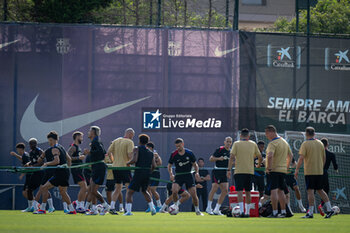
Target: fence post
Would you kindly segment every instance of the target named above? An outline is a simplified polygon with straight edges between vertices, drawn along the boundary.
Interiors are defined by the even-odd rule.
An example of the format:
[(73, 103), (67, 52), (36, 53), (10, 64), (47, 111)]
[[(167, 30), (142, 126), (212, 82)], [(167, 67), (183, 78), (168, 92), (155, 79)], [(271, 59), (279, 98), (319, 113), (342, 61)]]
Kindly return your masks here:
[(162, 1), (160, 0), (158, 0), (158, 13), (157, 22), (157, 26), (160, 26), (161, 24), (161, 7)]
[(226, 14), (225, 18), (226, 16), (225, 27), (228, 27), (229, 17), (229, 0), (226, 0)]
[(8, 9), (8, 7), (7, 0), (4, 0), (3, 3), (3, 12), (4, 16), (3, 14), (3, 20), (6, 21), (7, 21)]
[(153, 15), (153, 0), (150, 0), (150, 7), (149, 5), (150, 9), (149, 11), (150, 15), (150, 19), (149, 24), (152, 25), (153, 23), (153, 19), (152, 21)]
[(235, 0), (234, 15), (233, 30), (238, 30), (238, 25), (239, 15), (238, 17), (239, 13), (239, 0)]
[(12, 210), (15, 210), (15, 198), (16, 190), (16, 186), (12, 186)]

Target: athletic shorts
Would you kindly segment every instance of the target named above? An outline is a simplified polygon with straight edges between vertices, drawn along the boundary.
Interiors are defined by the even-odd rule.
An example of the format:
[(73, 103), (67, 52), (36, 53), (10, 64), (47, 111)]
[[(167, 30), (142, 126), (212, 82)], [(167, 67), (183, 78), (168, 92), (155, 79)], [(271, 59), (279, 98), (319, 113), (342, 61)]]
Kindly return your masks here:
[[(153, 178), (160, 179), (160, 172), (158, 171), (154, 171), (152, 172), (150, 177)], [(157, 186), (159, 185), (159, 181), (153, 180), (150, 179), (150, 183), (149, 186)]]
[(72, 167), (71, 172), (73, 179), (74, 183), (77, 184), (82, 181), (86, 181), (85, 180), (83, 173), (83, 169), (81, 168), (73, 168)]
[(46, 184), (49, 179), (54, 176), (55, 172), (55, 169), (50, 168), (45, 170), (44, 169), (44, 173), (42, 177), (41, 184), (42, 185)]
[(290, 187), (292, 189), (297, 185), (298, 185), (297, 181), (294, 176), (295, 175), (291, 175), (290, 174), (286, 175), (286, 180), (285, 178), (286, 182), (286, 185)]
[(69, 179), (70, 173), (68, 169), (56, 169), (54, 176), (52, 176), (49, 180), (49, 181), (53, 186), (57, 187), (59, 186), (64, 187), (68, 187), (69, 185)]
[(44, 173), (44, 171), (37, 171), (33, 173), (32, 173), (30, 178), (28, 188), (31, 190), (35, 190), (41, 186), (39, 185), (41, 185)]
[(132, 181), (131, 171), (129, 170), (113, 170), (113, 172), (114, 178), (117, 184), (125, 184), (130, 183), (131, 179)]
[(132, 179), (128, 188), (137, 192), (141, 191), (140, 190), (140, 188), (142, 192), (145, 192), (147, 189), (149, 185), (150, 172), (140, 172), (136, 171)]
[(236, 191), (243, 191), (243, 188), (246, 191), (251, 191), (252, 187), (252, 183), (253, 175), (251, 174), (234, 174), (234, 178), (235, 182)]
[(285, 173), (275, 172), (270, 172), (271, 184), (271, 190), (277, 189), (284, 190), (286, 189), (286, 180), (285, 182), (286, 175)]
[(26, 174), (25, 177), (25, 182), (23, 188), (23, 190), (29, 189), (29, 185), (31, 176), (31, 174)]
[(223, 170), (225, 169), (221, 170), (213, 170), (212, 173), (212, 183), (216, 183), (218, 184), (225, 183), (229, 182), (227, 180), (227, 170)]
[(106, 173), (106, 167), (105, 163), (96, 163), (98, 164), (93, 164), (92, 167), (91, 178), (94, 183), (98, 185), (103, 185), (105, 179)]
[(83, 172), (85, 180), (88, 186), (90, 185), (91, 173), (91, 169), (84, 169)]
[[(271, 186), (272, 188), (271, 183), (271, 174), (266, 174), (266, 183), (265, 190), (264, 194), (268, 196), (272, 195), (271, 194), (271, 189), (272, 191)], [(289, 191), (286, 185), (285, 184), (284, 193), (287, 194), (289, 193)]]
[[(172, 183), (168, 183), (167, 186), (168, 196), (171, 196), (172, 194)], [(180, 196), (185, 190), (181, 188), (178, 193)]]
[(175, 175), (175, 182), (173, 183), (177, 183), (180, 187), (181, 189), (184, 184), (187, 190), (193, 187), (195, 187), (195, 184), (192, 174), (184, 174), (182, 175)]
[(255, 185), (255, 186), (259, 192), (263, 192), (265, 188), (265, 177), (266, 176), (262, 175), (258, 174), (260, 175), (254, 175), (253, 180), (253, 181)]
[(323, 189), (324, 186), (323, 177), (324, 179), (323, 175), (305, 175), (305, 182), (307, 190), (311, 189), (315, 190), (319, 190)]
[(115, 187), (115, 183), (116, 183), (114, 179), (110, 180), (107, 179), (106, 182), (106, 191), (110, 192), (114, 191)]

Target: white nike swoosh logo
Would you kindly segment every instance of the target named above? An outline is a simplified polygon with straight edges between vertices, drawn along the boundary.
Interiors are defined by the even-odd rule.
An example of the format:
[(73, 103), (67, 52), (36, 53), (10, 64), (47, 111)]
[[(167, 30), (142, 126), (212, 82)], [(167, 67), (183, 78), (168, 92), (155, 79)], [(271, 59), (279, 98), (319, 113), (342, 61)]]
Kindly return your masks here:
[(0, 45), (0, 49), (1, 49), (15, 43), (21, 40), (18, 40), (20, 39), (14, 41), (1, 44)]
[(228, 50), (220, 51), (218, 47), (217, 46), (214, 53), (216, 57), (221, 57), (238, 49), (238, 47), (234, 48)]
[(43, 143), (47, 141), (46, 136), (49, 131), (54, 130), (59, 133), (60, 136), (62, 136), (77, 129), (87, 125), (91, 123), (121, 110), (144, 100), (150, 98), (150, 96), (120, 104), (108, 107), (87, 113), (68, 118), (62, 120), (51, 122), (44, 122), (38, 119), (35, 113), (35, 106), (37, 99), (39, 95), (37, 95), (29, 105), (25, 111), (21, 120), (20, 127), (20, 132), (23, 139), (28, 140), (33, 137), (37, 138), (38, 143)]
[(129, 43), (127, 44), (114, 47), (112, 47), (112, 48), (108, 46), (108, 42), (104, 47), (104, 52), (107, 53), (111, 53), (121, 49), (128, 46), (132, 44), (133, 43)]

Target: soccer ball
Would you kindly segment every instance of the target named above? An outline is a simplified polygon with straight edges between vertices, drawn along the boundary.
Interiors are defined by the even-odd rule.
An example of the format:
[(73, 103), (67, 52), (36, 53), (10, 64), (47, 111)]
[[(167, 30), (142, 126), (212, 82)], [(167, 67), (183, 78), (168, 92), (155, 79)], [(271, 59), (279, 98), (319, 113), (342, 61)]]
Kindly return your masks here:
[(168, 208), (168, 212), (170, 215), (174, 215), (178, 214), (179, 210), (178, 211), (178, 207), (173, 204), (174, 205), (172, 205)]
[(239, 206), (235, 206), (232, 210), (232, 214), (235, 218), (236, 217), (240, 215), (240, 207)]
[(97, 206), (96, 204), (96, 209), (100, 214), (102, 212), (104, 208), (102, 204), (98, 204)]
[(340, 212), (340, 208), (337, 206), (333, 206), (332, 209), (335, 213), (335, 215), (338, 215)]

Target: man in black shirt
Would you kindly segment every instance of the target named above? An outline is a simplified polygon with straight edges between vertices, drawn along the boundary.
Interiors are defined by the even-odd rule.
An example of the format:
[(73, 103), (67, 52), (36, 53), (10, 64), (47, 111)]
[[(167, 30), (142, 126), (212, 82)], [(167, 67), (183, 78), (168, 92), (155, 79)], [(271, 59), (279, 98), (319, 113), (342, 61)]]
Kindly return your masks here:
[(205, 166), (204, 160), (203, 158), (199, 158), (197, 161), (199, 168), (199, 179), (196, 179), (197, 195), (199, 197), (197, 198), (202, 200), (203, 209), (205, 210), (207, 207), (208, 196), (207, 185), (207, 181), (209, 181), (211, 179), (209, 173), (207, 169), (204, 169), (204, 164)]
[[(230, 154), (230, 150), (233, 141), (231, 137), (226, 137), (224, 141), (224, 146), (221, 146), (215, 150), (214, 154), (210, 156), (209, 161), (211, 162), (215, 162), (215, 166), (212, 172), (212, 187), (209, 196), (208, 204), (206, 210), (207, 213), (211, 215), (222, 215), (220, 211), (220, 207), (228, 193), (228, 187), (227, 174), (226, 176)], [(212, 203), (214, 195), (217, 191), (219, 187), (221, 191), (220, 196), (213, 212), (212, 208)]]
[[(199, 170), (197, 162), (196, 164), (196, 159), (192, 151), (184, 148), (184, 143), (183, 139), (179, 138), (175, 140), (176, 149), (171, 155), (168, 162), (168, 171), (170, 176), (170, 180), (173, 182), (172, 189), (174, 205), (175, 210), (178, 211), (178, 202), (177, 204), (178, 196), (178, 192), (185, 183), (186, 188), (189, 192), (192, 198), (193, 205), (195, 206), (195, 211), (197, 215), (203, 216), (199, 209), (199, 203), (193, 177), (191, 173), (193, 167), (195, 171), (195, 175), (196, 179), (199, 179)], [(172, 164), (175, 164), (175, 170), (176, 174), (174, 176), (172, 169)]]
[(132, 205), (132, 196), (135, 192), (139, 192), (141, 188), (142, 193), (149, 206), (151, 214), (154, 215), (156, 214), (156, 210), (154, 206), (153, 201), (148, 191), (147, 191), (151, 174), (151, 173), (155, 168), (157, 166), (155, 160), (153, 152), (148, 149), (146, 145), (149, 141), (149, 136), (145, 134), (141, 134), (139, 137), (139, 146), (134, 149), (133, 157), (126, 165), (136, 164), (134, 165), (140, 169), (135, 169), (134, 175), (127, 190), (126, 197), (126, 213), (123, 215), (127, 216), (134, 215), (131, 213)]
[(86, 215), (97, 215), (98, 213), (96, 206), (98, 199), (102, 203), (103, 209), (100, 215), (105, 215), (109, 210), (109, 206), (102, 196), (98, 190), (100, 186), (104, 183), (106, 172), (106, 165), (104, 162), (106, 152), (100, 138), (101, 133), (101, 129), (97, 126), (91, 126), (89, 131), (88, 136), (91, 141), (90, 146), (90, 150), (86, 149), (84, 151), (84, 155), (90, 155), (90, 161), (96, 163), (91, 165), (91, 172), (90, 187), (88, 193), (88, 199), (92, 200), (92, 207), (90, 211)]
[[(323, 182), (323, 189), (327, 194), (328, 196), (329, 192), (329, 185), (328, 170), (332, 162), (334, 170), (338, 173), (338, 163), (337, 165), (335, 154), (329, 151), (328, 149), (329, 143), (327, 138), (322, 138), (321, 141), (323, 144), (325, 148), (326, 156), (326, 160), (324, 165)], [(321, 203), (318, 207), (319, 211), (322, 216), (324, 215), (323, 207), (324, 203), (322, 200)]]
[[(80, 189), (78, 194), (76, 211), (79, 213), (85, 213), (84, 205), (85, 197), (86, 199), (87, 186), (83, 173), (83, 169), (78, 167), (79, 168), (71, 168), (71, 172), (73, 179), (74, 183), (79, 185)], [(68, 153), (72, 160), (72, 165), (81, 165), (84, 159), (85, 159), (85, 155), (83, 154), (79, 145), (82, 143), (83, 139), (83, 133), (79, 131), (75, 131), (72, 136), (74, 141), (71, 145), (68, 150)]]

